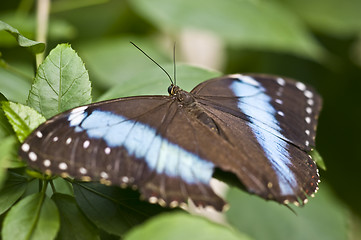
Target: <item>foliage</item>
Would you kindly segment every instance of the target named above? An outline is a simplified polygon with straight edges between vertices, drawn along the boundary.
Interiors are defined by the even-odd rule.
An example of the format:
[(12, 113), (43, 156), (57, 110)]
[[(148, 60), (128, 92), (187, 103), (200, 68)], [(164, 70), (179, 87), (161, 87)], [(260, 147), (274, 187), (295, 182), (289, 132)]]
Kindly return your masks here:
[[(173, 0), (87, 1), (86, 5), (79, 1), (61, 0), (52, 2), (46, 53), (44, 44), (33, 40), (37, 26), (36, 19), (31, 0), (3, 2), (0, 14), (0, 180), (1, 239), (142, 239), (151, 235), (157, 239), (181, 238), (213, 239), (290, 239), (307, 238), (328, 239), (347, 239), (349, 219), (356, 219), (361, 210), (353, 183), (359, 182), (360, 156), (360, 100), (357, 96), (360, 88), (361, 40), (357, 38), (361, 28), (359, 14), (360, 0), (342, 2), (334, 0), (307, 1), (287, 0), (259, 1), (245, 0), (208, 1)], [(133, 40), (172, 74), (171, 45), (177, 39), (177, 57), (186, 63), (177, 63), (177, 81), (182, 88), (189, 90), (199, 82), (219, 75), (223, 72), (265, 72), (293, 77), (313, 84), (324, 96), (324, 110), (320, 120), (317, 147), (327, 163), (328, 171), (320, 174), (325, 180), (315, 198), (303, 208), (295, 210), (296, 214), (284, 207), (232, 189), (226, 194), (231, 207), (224, 217), (233, 229), (178, 211), (170, 212), (166, 209), (141, 201), (136, 191), (53, 177), (27, 169), (17, 156), (17, 148), (29, 133), (47, 118), (73, 107), (89, 103), (94, 99), (101, 100), (132, 95), (153, 94), (165, 94), (169, 82), (160, 70), (128, 43)], [(188, 56), (193, 50), (198, 58), (202, 53), (218, 70), (212, 70), (188, 65)], [(33, 69), (34, 53), (43, 53), (47, 56), (34, 73)], [(333, 191), (345, 202), (337, 201)], [(316, 150), (313, 155), (323, 163)], [(203, 51), (202, 46), (210, 46)], [(65, 41), (73, 44), (60, 44)]]

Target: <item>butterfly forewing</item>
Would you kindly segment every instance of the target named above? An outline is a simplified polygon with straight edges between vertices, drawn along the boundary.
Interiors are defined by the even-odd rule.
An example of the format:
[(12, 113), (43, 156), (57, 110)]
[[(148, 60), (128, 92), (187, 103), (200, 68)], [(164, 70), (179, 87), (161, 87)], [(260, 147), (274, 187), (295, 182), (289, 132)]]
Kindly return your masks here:
[(138, 188), (145, 198), (151, 202), (163, 205), (176, 206), (184, 204), (190, 197), (197, 206), (214, 206), (218, 211), (223, 209), (225, 202), (215, 194), (209, 185), (215, 165), (199, 156), (197, 141), (193, 126), (189, 123), (186, 114), (182, 111), (178, 111), (178, 104), (171, 97), (154, 96), (152, 97), (135, 97), (103, 102), (77, 108), (54, 117), (41, 126), (23, 143), (20, 154), (24, 159), (28, 159), (30, 166), (46, 171), (65, 176), (69, 175), (76, 178), (86, 180), (99, 180), (106, 184), (116, 184), (124, 187), (129, 185)]

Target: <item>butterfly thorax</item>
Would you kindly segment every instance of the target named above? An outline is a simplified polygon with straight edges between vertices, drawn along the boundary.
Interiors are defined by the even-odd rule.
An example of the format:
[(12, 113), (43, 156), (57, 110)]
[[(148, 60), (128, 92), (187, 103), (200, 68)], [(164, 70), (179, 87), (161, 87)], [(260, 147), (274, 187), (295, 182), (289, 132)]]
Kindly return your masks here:
[(189, 114), (193, 116), (208, 127), (213, 131), (214, 131), (219, 134), (219, 130), (216, 124), (212, 118), (206, 113), (204, 109), (200, 104), (194, 97), (193, 94), (183, 90), (177, 86), (175, 85), (171, 85), (168, 89), (169, 94), (174, 97), (174, 99), (178, 101), (179, 105), (178, 106), (186, 110)]
[(195, 100), (192, 94), (188, 92), (183, 90), (179, 87), (175, 85), (171, 85), (170, 87), (169, 85), (168, 91), (170, 95), (171, 96), (175, 99), (183, 106), (187, 106), (192, 105), (195, 101)]

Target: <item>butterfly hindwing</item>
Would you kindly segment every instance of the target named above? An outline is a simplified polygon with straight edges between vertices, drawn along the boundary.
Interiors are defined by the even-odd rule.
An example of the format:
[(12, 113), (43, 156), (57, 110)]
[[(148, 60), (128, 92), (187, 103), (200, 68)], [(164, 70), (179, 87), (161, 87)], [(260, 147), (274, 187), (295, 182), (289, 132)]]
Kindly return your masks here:
[[(317, 168), (308, 153), (314, 144), (315, 128), (320, 106), (320, 97), (312, 90), (303, 84), (288, 80), (267, 76), (257, 76), (231, 75), (201, 83), (191, 92), (196, 94), (198, 101), (214, 120), (221, 130), (226, 139), (239, 150), (239, 159), (234, 162), (230, 172), (234, 172), (249, 190), (268, 199), (274, 199), (280, 202), (288, 202), (307, 201), (306, 197), (316, 191), (319, 178)], [(311, 113), (305, 110), (310, 99), (314, 102)], [(246, 176), (237, 165), (239, 161), (247, 171)], [(307, 116), (311, 121), (306, 121)]]

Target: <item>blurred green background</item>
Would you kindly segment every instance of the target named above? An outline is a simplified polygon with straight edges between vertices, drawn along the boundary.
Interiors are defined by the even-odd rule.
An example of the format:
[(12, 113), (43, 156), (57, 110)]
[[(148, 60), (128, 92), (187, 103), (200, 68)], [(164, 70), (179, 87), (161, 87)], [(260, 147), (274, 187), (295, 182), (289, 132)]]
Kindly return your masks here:
[[(340, 222), (348, 224), (345, 228), (350, 239), (358, 239), (361, 211), (361, 41), (361, 0), (340, 1), (336, 0), (224, 0), (89, 0), (53, 0), (51, 4), (47, 48), (47, 52), (60, 43), (69, 42), (84, 61), (92, 82), (94, 99), (105, 99), (123, 96), (129, 94), (145, 94), (137, 91), (138, 86), (152, 85), (149, 93), (165, 93), (169, 83), (164, 74), (128, 42), (133, 41), (171, 72), (172, 50), (172, 43), (177, 42), (178, 83), (182, 88), (182, 76), (193, 76), (194, 83), (204, 80), (197, 78), (197, 72), (186, 67), (182, 67), (184, 63), (210, 68), (209, 77), (216, 76), (220, 73), (241, 73), (248, 72), (276, 74), (293, 78), (313, 85), (323, 97), (324, 105), (319, 121), (317, 140), (317, 149), (323, 157), (328, 171), (321, 171), (322, 182), (319, 189), (327, 188), (328, 196), (337, 205), (331, 205), (332, 211), (339, 208), (346, 212), (347, 219)], [(0, 70), (0, 90), (9, 100), (25, 103), (35, 70), (35, 58), (30, 52), (19, 47), (14, 39), (7, 32), (0, 32), (0, 48), (2, 63)], [(13, 1), (0, 2), (0, 19), (18, 29), (25, 36), (36, 41), (36, 1), (32, 0)], [(228, 196), (231, 203), (235, 205), (242, 204), (245, 214), (253, 215), (249, 203), (256, 204), (252, 199), (247, 203), (235, 199), (243, 199), (250, 196), (238, 196), (237, 190), (231, 190)], [(264, 239), (259, 235), (252, 232), (247, 233), (257, 239)], [(232, 223), (233, 211), (227, 215)], [(265, 207), (257, 216), (268, 211)], [(251, 208), (260, 211), (258, 204)], [(253, 220), (259, 224), (262, 219)], [(240, 226), (241, 230), (247, 232)]]

